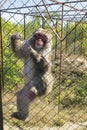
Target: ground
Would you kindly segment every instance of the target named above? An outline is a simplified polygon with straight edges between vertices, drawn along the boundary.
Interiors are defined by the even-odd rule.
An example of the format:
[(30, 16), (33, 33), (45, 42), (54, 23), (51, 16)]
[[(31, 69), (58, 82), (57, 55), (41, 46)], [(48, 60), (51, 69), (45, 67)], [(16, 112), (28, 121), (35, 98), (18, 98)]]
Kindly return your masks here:
[[(62, 70), (61, 68), (62, 74), (62, 80), (61, 78), (62, 83), (60, 87), (61, 87), (63, 91), (61, 91), (62, 98), (64, 98), (63, 102), (59, 104), (59, 89), (58, 82), (60, 70), (59, 65), (60, 67), (60, 61), (55, 61), (55, 65), (56, 65), (53, 70), (53, 73), (56, 78), (56, 87), (54, 87), (54, 89), (48, 96), (40, 98), (38, 98), (31, 103), (30, 107), (29, 120), (27, 121), (20, 121), (16, 119), (11, 118), (11, 116), (12, 112), (16, 111), (16, 92), (19, 90), (15, 89), (14, 91), (4, 91), (2, 96), (3, 102), (3, 111), (4, 117), (3, 115), (4, 121), (4, 130), (48, 130), (87, 130), (87, 105), (79, 105), (81, 103), (80, 100), (78, 105), (72, 104), (72, 103), (76, 103), (74, 101), (77, 101), (74, 99), (78, 97), (77, 96), (76, 94), (74, 98), (73, 91), (73, 86), (76, 90), (75, 86), (79, 87), (81, 82), (83, 83), (87, 81), (87, 58), (75, 56), (70, 57), (68, 56), (62, 56)], [(85, 96), (85, 99), (87, 99), (87, 96)], [(66, 91), (65, 90), (65, 89), (69, 91), (68, 92)], [(69, 93), (69, 96), (66, 96), (68, 95)], [(74, 102), (70, 103), (72, 101)], [(85, 78), (84, 76), (85, 74)]]
[(48, 103), (47, 99), (35, 99), (37, 100), (33, 102), (30, 107), (30, 113), (29, 120), (27, 121), (21, 121), (14, 119), (11, 118), (11, 113), (16, 110), (16, 98), (15, 94), (9, 93), (8, 92), (7, 97), (5, 93), (3, 94), (5, 94), (3, 98), (4, 106), (3, 104), (4, 121), (4, 130), (10, 130), (8, 129), (15, 130), (86, 130), (87, 128), (87, 107), (86, 107), (83, 109), (78, 107), (74, 108), (73, 107), (62, 110), (58, 113), (58, 106), (53, 106), (55, 105), (51, 102), (52, 103)]

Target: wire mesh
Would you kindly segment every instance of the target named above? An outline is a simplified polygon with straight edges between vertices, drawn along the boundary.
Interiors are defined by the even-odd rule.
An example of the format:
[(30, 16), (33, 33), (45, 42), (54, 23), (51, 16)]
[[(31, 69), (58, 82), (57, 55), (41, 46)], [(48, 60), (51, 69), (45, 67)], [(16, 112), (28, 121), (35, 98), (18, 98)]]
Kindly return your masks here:
[[(55, 0), (48, 0), (50, 1), (44, 0), (19, 0), (19, 2), (16, 0), (7, 0), (6, 2), (2, 1), (0, 8), (1, 8), (1, 21), (0, 25), (2, 29), (1, 30), (0, 39), (1, 37), (1, 76), (2, 88), (4, 88), (2, 95), (3, 117), (2, 121), (4, 125), (4, 130), (10, 130), (8, 129), (15, 130), (15, 129), (22, 130), (52, 130), (50, 129), (57, 130), (81, 130), (79, 129), (87, 130), (87, 47), (86, 43), (87, 39), (87, 2), (84, 0), (67, 0), (62, 2)], [(16, 111), (17, 107), (16, 100), (16, 94), (22, 87), (24, 83), (24, 78), (25, 76), (23, 72), (24, 65), (23, 62), (16, 58), (14, 56), (11, 50), (10, 43), (10, 38), (13, 33), (18, 32), (23, 36), (22, 40), (30, 38), (35, 30), (39, 28), (49, 29), (52, 34), (53, 47), (52, 51), (53, 57), (52, 61), (53, 65), (52, 69), (52, 73), (54, 77), (54, 81), (53, 90), (47, 95), (41, 96), (43, 97), (38, 97), (32, 102), (30, 106), (29, 119), (26, 121), (22, 121), (15, 119), (11, 118), (12, 112)]]

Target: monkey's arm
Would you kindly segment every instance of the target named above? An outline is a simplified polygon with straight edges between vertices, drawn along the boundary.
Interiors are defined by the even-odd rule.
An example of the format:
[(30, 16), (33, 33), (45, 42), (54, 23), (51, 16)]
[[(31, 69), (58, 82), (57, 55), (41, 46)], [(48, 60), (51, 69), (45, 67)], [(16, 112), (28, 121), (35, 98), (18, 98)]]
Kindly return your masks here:
[(11, 37), (11, 46), (12, 50), (17, 58), (26, 58), (29, 54), (28, 47), (29, 45), (27, 40), (25, 41), (21, 41), (21, 37), (20, 34), (13, 34)]
[(48, 63), (46, 59), (44, 58), (46, 57), (44, 57), (32, 48), (30, 47), (29, 46), (29, 50), (31, 58), (33, 58), (34, 63), (35, 62), (37, 69), (41, 71), (42, 72), (46, 72), (48, 68)]

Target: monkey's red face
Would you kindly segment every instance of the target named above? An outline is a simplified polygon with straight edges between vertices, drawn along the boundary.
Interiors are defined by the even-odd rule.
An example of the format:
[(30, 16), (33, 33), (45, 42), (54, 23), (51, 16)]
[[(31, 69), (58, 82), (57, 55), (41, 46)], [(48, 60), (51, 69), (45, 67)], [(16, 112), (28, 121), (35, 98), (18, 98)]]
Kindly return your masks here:
[(35, 46), (35, 47), (39, 49), (43, 47), (44, 43), (43, 43), (42, 39), (38, 39), (37, 41), (36, 39)]
[(40, 33), (35, 33), (37, 34), (34, 34), (35, 43), (35, 47), (39, 49), (42, 48), (43, 48), (43, 45), (44, 47), (47, 41), (47, 37), (44, 35)]

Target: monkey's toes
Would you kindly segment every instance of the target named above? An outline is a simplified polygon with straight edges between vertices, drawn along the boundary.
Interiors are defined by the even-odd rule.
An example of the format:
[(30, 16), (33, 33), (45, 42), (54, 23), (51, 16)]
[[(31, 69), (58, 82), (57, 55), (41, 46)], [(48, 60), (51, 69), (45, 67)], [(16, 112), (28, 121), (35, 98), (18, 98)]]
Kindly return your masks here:
[(13, 118), (15, 118), (21, 120), (25, 120), (27, 118), (23, 116), (19, 113), (17, 112), (15, 112), (10, 116)]

